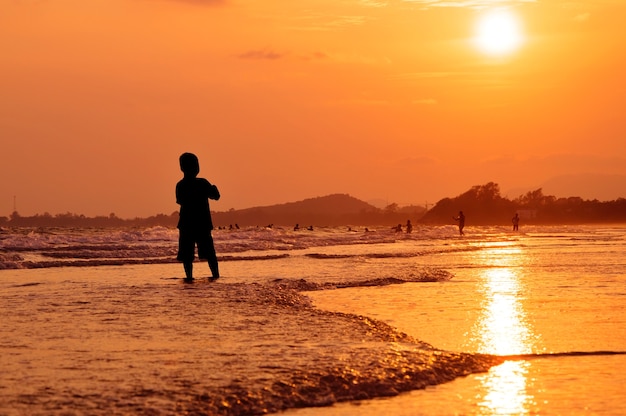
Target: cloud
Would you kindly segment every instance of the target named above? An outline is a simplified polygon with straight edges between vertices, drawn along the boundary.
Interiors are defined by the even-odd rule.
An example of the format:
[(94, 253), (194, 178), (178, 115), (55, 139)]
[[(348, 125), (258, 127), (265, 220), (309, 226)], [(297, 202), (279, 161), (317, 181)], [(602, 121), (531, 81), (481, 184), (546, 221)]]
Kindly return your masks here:
[(538, 0), (464, 0), (466, 1), (454, 0), (401, 0), (406, 3), (410, 3), (422, 5), (425, 8), (431, 8), (438, 7), (443, 8), (447, 7), (456, 8), (472, 8), (476, 9), (481, 8), (490, 8), (496, 6), (510, 6), (529, 3), (536, 3)]
[(324, 52), (314, 52), (312, 55), (313, 58), (316, 59), (326, 59), (330, 56), (326, 53)]
[(281, 59), (287, 56), (289, 54), (275, 52), (267, 49), (261, 50), (251, 50), (244, 53), (238, 55), (238, 57), (242, 59), (261, 60), (276, 60)]
[(377, 7), (375, 8), (385, 7), (388, 5), (388, 1), (370, 0), (360, 0), (359, 3), (364, 6), (367, 7)]
[(169, 0), (169, 1), (181, 3), (193, 4), (203, 6), (221, 6), (226, 4), (228, 0)]
[(292, 28), (298, 30), (321, 31), (327, 31), (340, 29), (344, 29), (349, 27), (360, 26), (366, 23), (369, 19), (364, 16), (359, 16), (356, 15), (352, 16), (310, 16), (300, 21), (304, 24)]
[(437, 101), (435, 99), (429, 98), (421, 98), (423, 99), (418, 99), (413, 101), (413, 104), (422, 105), (433, 105), (437, 104)]
[(426, 165), (434, 165), (439, 163), (438, 159), (428, 156), (420, 156), (416, 157), (411, 157), (400, 159), (395, 162), (398, 166), (411, 167), (422, 167)]
[(460, 77), (469, 73), (461, 72), (437, 71), (437, 72), (433, 71), (434, 72), (418, 72), (399, 74), (393, 77), (399, 79), (422, 79), (439, 78)]
[(361, 15), (329, 15), (321, 13), (310, 13), (293, 19), (294, 23), (287, 27), (290, 29), (301, 31), (333, 31), (363, 25), (372, 19)]
[(582, 13), (574, 17), (574, 20), (578, 22), (585, 22), (589, 20), (591, 15), (590, 13)]

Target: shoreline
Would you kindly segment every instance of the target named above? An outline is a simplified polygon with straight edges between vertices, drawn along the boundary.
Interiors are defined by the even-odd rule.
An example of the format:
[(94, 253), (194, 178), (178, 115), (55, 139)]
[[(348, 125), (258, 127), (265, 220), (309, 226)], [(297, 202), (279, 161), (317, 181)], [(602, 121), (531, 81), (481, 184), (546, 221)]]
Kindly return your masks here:
[(187, 285), (174, 280), (159, 284), (132, 282), (114, 278), (103, 281), (81, 278), (54, 282), (42, 280), (3, 288), (3, 316), (7, 316), (3, 326), (0, 362), (5, 371), (0, 380), (6, 401), (0, 413), (15, 411), (52, 413), (66, 409), (93, 414), (108, 414), (122, 408), (131, 412), (145, 412), (157, 403), (161, 411), (220, 414), (227, 415), (273, 413), (293, 408), (327, 406), (335, 403), (379, 397), (386, 397), (440, 383), (474, 372), (484, 372), (501, 359), (488, 356), (440, 351), (410, 337), (379, 321), (362, 316), (322, 311), (312, 306), (308, 297), (296, 291), (269, 284), (202, 282)]

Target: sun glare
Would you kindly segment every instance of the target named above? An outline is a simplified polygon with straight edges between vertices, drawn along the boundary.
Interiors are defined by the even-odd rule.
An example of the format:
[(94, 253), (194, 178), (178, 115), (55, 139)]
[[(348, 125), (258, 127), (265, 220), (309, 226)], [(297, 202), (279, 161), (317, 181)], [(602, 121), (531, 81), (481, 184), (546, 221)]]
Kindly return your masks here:
[(518, 49), (523, 42), (523, 36), (521, 26), (518, 18), (511, 12), (507, 10), (500, 9), (496, 10), (492, 10), (480, 16), (476, 26), (476, 35), (474, 39), (477, 47), (485, 53), (493, 55), (501, 55), (511, 53)]

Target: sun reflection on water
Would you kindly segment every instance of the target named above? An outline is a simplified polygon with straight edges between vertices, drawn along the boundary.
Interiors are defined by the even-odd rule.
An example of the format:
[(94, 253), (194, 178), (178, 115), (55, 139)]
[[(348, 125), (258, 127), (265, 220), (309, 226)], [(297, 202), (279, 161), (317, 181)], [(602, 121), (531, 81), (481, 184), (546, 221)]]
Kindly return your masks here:
[(495, 268), (486, 271), (484, 286), (485, 304), (480, 319), (475, 328), (474, 334), (479, 352), (501, 355), (506, 355), (527, 353), (531, 351), (530, 339), (531, 337), (530, 330), (527, 325), (525, 314), (521, 300), (522, 294), (518, 277), (510, 268)]
[[(535, 337), (528, 322), (524, 308), (524, 290), (521, 274), (524, 253), (521, 249), (513, 247), (495, 247), (484, 252), (482, 259), (487, 267), (482, 277), (482, 297), (481, 314), (468, 337), (468, 341), (473, 349), (481, 353), (501, 355), (509, 355), (529, 353), (533, 351)], [(510, 414), (529, 414), (533, 398), (527, 391), (529, 361), (507, 361), (501, 365), (493, 368), (486, 374), (479, 377), (484, 393), (479, 405), (484, 413), (497, 415)]]
[(529, 407), (534, 398), (527, 393), (527, 377), (529, 362), (525, 361), (508, 361), (492, 369), (485, 375), (478, 377), (486, 393), (478, 404), (483, 410), (482, 414), (505, 415), (519, 415), (531, 413)]

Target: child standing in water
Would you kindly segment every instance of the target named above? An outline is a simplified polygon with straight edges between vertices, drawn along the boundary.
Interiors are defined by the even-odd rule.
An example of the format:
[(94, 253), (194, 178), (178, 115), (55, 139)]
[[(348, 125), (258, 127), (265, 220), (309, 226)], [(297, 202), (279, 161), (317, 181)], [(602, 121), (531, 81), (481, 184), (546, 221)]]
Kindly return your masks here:
[(176, 201), (180, 206), (180, 210), (178, 226), (179, 232), (179, 249), (177, 259), (183, 263), (187, 282), (193, 280), (193, 265), (195, 248), (196, 244), (198, 248), (198, 258), (208, 260), (208, 264), (212, 274), (211, 281), (219, 279), (219, 272), (217, 258), (211, 233), (213, 228), (208, 199), (219, 200), (220, 194), (217, 187), (204, 178), (198, 178), (199, 168), (198, 158), (193, 153), (184, 153), (179, 157), (180, 167), (185, 176), (176, 184)]

